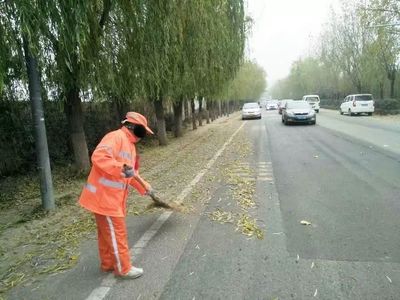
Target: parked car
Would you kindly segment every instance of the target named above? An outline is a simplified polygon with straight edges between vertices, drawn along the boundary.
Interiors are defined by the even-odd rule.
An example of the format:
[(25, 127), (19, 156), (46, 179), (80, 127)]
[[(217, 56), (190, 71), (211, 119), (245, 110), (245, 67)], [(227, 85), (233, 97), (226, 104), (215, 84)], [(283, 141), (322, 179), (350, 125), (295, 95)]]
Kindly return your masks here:
[(242, 120), (247, 119), (251, 119), (256, 118), (261, 119), (261, 109), (258, 103), (256, 102), (252, 102), (250, 103), (245, 103), (242, 109)]
[(353, 95), (348, 95), (340, 106), (339, 111), (342, 116), (345, 112), (346, 113), (351, 116), (357, 114), (366, 113), (371, 116), (374, 112), (374, 103), (373, 96), (370, 94), (355, 94)]
[(320, 107), (320, 99), (318, 95), (304, 95), (302, 99), (303, 101), (307, 101), (316, 112), (319, 113)]
[(285, 108), (282, 113), (282, 122), (286, 125), (293, 123), (305, 123), (315, 125), (316, 123), (316, 112), (307, 101), (300, 100), (298, 101), (290, 101), (286, 103)]
[(285, 108), (286, 103), (289, 101), (295, 101), (292, 99), (285, 99), (283, 100), (282, 100), (279, 102), (278, 109), (279, 114), (283, 115), (282, 114), (282, 110), (286, 109)]
[(272, 100), (268, 101), (267, 100), (266, 109), (267, 110), (277, 110), (278, 108), (278, 101)]

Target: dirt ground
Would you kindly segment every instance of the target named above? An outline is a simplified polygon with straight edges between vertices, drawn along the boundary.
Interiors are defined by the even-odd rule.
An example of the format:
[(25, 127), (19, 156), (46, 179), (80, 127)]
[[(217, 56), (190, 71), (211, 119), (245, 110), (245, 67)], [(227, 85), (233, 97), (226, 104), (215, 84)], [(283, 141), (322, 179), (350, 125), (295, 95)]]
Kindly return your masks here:
[[(92, 215), (77, 205), (77, 200), (86, 177), (73, 177), (67, 168), (55, 170), (53, 176), (56, 198), (57, 209), (50, 213), (44, 213), (40, 208), (40, 196), (36, 176), (27, 176), (16, 178), (7, 178), (0, 183), (0, 199), (3, 204), (0, 209), (0, 300), (3, 293), (10, 289), (39, 275), (56, 273), (74, 267), (79, 257), (79, 247), (82, 240), (95, 237), (95, 226)], [(237, 112), (229, 117), (223, 117), (194, 131), (188, 129), (183, 137), (178, 139), (170, 139), (169, 145), (165, 147), (138, 147), (141, 155), (141, 174), (164, 199), (173, 200), (181, 191), (181, 187), (187, 185), (199, 170), (203, 168), (225, 142), (241, 124), (240, 116)], [(151, 203), (148, 197), (142, 197), (131, 191), (129, 198), (128, 214), (136, 215), (153, 213), (160, 208), (148, 208)], [(184, 203), (189, 212), (191, 205), (206, 198), (206, 194), (191, 195), (190, 202)], [(224, 212), (217, 213), (209, 218), (221, 223), (225, 220)], [(246, 216), (243, 216), (242, 225), (247, 228), (250, 223)], [(253, 188), (244, 182), (247, 191), (241, 191), (250, 194)], [(252, 203), (244, 201), (242, 206), (252, 206)], [(236, 182), (237, 178), (231, 177), (231, 181)], [(250, 151), (245, 146), (242, 151)], [(261, 233), (257, 231), (257, 236), (261, 237)]]

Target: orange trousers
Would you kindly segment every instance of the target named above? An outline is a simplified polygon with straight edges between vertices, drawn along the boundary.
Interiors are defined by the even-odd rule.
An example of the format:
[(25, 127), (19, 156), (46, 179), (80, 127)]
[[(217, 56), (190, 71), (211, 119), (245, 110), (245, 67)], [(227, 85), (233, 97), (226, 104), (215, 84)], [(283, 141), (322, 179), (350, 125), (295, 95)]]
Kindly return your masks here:
[(125, 217), (113, 217), (95, 214), (95, 217), (97, 225), (98, 241), (99, 254), (101, 265), (101, 269), (104, 271), (114, 271), (114, 273), (118, 275), (125, 274), (131, 269), (132, 265), (129, 251), (128, 238), (125, 220)]

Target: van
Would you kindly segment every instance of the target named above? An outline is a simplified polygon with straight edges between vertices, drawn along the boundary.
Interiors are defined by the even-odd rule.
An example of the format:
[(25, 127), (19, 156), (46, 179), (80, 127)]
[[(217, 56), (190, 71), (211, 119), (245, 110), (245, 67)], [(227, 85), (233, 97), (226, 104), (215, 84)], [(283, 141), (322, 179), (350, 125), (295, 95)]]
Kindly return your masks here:
[(372, 95), (370, 94), (356, 94), (354, 95), (348, 95), (343, 101), (339, 109), (340, 114), (342, 115), (346, 113), (351, 116), (355, 115), (356, 114), (366, 113), (371, 116), (374, 112), (374, 100)]
[(314, 110), (318, 113), (319, 113), (320, 107), (320, 99), (318, 95), (304, 95), (302, 99), (303, 101), (307, 101)]

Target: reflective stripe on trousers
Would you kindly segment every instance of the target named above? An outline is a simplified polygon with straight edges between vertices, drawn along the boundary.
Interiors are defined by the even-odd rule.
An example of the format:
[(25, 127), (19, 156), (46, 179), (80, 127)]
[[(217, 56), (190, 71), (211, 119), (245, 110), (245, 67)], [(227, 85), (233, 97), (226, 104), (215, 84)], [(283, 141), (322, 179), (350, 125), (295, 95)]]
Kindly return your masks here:
[(115, 274), (121, 275), (122, 274), (126, 274), (132, 267), (131, 259), (128, 242), (128, 235), (125, 220), (123, 217), (114, 217), (97, 214), (95, 213), (98, 235), (98, 243), (101, 269), (105, 271), (114, 270)]
[(121, 273), (122, 270), (119, 255), (115, 231), (111, 218), (108, 215), (106, 218), (109, 225), (109, 229), (111, 234), (111, 238), (113, 249), (114, 255), (117, 263), (118, 273)]

